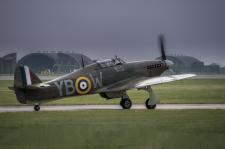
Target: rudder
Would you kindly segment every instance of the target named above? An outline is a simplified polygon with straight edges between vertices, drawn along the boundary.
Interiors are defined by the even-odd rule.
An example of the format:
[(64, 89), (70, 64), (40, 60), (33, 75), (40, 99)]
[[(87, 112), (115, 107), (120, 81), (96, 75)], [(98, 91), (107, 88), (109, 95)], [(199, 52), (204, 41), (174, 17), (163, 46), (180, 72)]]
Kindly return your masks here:
[(26, 66), (17, 66), (15, 70), (14, 77), (14, 89), (17, 99), (20, 103), (26, 104), (27, 102), (27, 98), (28, 98), (26, 94), (26, 87), (33, 84), (41, 83), (41, 80)]
[(14, 87), (17, 88), (25, 88), (23, 87), (28, 86), (34, 84), (41, 83), (41, 80), (26, 66), (17, 66), (15, 70), (14, 79)]

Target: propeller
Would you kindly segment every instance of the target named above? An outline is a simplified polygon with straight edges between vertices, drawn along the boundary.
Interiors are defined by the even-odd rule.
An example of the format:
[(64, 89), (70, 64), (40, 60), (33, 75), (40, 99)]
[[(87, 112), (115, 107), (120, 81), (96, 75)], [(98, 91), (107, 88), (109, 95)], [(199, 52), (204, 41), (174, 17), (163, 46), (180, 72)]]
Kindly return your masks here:
[(159, 40), (159, 44), (161, 52), (161, 56), (162, 60), (166, 60), (165, 47), (165, 40), (164, 35), (160, 34), (162, 35), (159, 35), (158, 40)]
[(168, 60), (167, 61), (165, 50), (165, 39), (163, 34), (161, 34), (161, 36), (160, 34), (158, 38), (159, 44), (159, 45), (161, 52), (161, 58), (164, 62), (165, 61), (166, 64), (168, 68), (171, 68), (174, 64), (172, 61)]

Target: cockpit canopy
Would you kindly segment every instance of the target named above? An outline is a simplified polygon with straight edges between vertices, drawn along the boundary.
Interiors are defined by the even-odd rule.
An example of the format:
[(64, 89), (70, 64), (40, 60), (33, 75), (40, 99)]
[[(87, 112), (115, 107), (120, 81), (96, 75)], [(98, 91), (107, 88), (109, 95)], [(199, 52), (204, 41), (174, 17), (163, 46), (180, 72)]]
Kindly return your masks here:
[(102, 61), (98, 62), (99, 64), (102, 68), (111, 67), (118, 65), (121, 65), (125, 63), (125, 61), (124, 61), (120, 58), (116, 56), (114, 58)]

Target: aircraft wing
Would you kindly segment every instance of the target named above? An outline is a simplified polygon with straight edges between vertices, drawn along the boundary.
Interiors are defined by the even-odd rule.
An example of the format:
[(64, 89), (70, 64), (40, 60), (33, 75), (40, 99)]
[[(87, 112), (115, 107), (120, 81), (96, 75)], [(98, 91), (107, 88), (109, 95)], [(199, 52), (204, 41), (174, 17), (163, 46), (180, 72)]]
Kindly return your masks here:
[(156, 77), (148, 79), (145, 80), (138, 83), (137, 83), (135, 87), (138, 88), (142, 88), (148, 86), (156, 85), (159, 84), (166, 83), (178, 80), (183, 80), (181, 79), (189, 78), (197, 75), (193, 74), (182, 74), (180, 75), (176, 75), (166, 76)]

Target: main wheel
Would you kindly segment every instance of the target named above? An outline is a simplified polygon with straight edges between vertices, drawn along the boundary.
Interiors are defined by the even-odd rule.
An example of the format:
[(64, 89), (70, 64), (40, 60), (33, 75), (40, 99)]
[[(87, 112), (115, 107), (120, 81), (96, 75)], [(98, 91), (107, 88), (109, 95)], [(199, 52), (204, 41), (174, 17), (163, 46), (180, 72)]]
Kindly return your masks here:
[(35, 105), (34, 108), (35, 111), (39, 111), (40, 110), (40, 106), (39, 105)]
[(120, 104), (121, 105), (123, 109), (130, 109), (132, 105), (132, 101), (128, 98), (124, 98), (126, 99), (121, 99)]
[(148, 98), (145, 103), (147, 109), (155, 109), (156, 108), (156, 104), (151, 105), (150, 103), (149, 105), (149, 100), (151, 99)]

